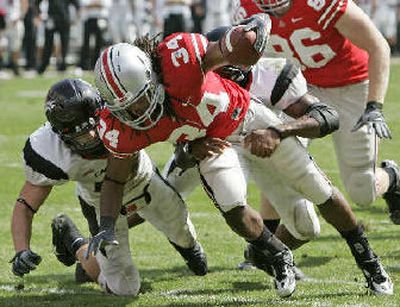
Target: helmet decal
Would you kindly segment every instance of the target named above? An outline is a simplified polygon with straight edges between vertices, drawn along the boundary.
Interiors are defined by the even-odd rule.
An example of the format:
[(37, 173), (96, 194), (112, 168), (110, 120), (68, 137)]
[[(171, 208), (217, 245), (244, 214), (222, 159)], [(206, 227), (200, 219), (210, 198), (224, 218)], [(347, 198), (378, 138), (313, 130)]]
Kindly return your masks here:
[(103, 53), (101, 57), (102, 64), (101, 67), (101, 74), (108, 86), (107, 87), (111, 92), (115, 98), (119, 98), (119, 99), (123, 98), (127, 91), (126, 91), (116, 75), (115, 72), (112, 61), (112, 57), (113, 47), (108, 47)]

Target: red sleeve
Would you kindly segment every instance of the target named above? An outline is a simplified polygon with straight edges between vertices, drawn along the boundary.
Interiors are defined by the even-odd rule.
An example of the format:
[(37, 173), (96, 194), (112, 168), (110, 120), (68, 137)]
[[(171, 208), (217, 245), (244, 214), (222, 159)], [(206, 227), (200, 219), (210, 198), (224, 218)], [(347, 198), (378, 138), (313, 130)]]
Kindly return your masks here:
[(133, 137), (136, 135), (136, 131), (135, 131), (128, 126), (122, 123), (116, 118), (111, 114), (109, 110), (105, 108), (101, 111), (100, 116), (100, 120), (98, 128), (99, 135), (103, 143), (108, 150), (115, 156), (119, 158), (128, 158), (132, 156), (135, 152), (149, 145), (146, 139), (139, 137)]
[[(202, 70), (202, 61), (207, 49), (208, 41), (203, 35), (192, 33), (176, 33), (169, 36), (158, 46), (157, 51), (161, 58), (161, 62), (163, 82), (167, 91), (172, 96), (184, 99), (194, 95), (192, 94), (199, 90), (204, 80), (204, 74)], [(179, 77), (179, 86), (176, 86), (176, 81)]]
[(308, 10), (314, 10), (317, 14), (317, 22), (323, 31), (327, 30), (334, 27), (339, 19), (345, 12), (348, 4), (348, 0), (331, 0), (327, 1), (320, 2), (325, 5), (319, 6), (318, 2), (313, 6), (309, 3), (310, 9)]
[(117, 118), (113, 116), (107, 108), (104, 108), (100, 114), (100, 120), (98, 128), (99, 135), (106, 148), (115, 156), (119, 158), (129, 158), (136, 152), (158, 142), (165, 141), (169, 138), (171, 134), (179, 125), (177, 122), (167, 117), (161, 118), (157, 125), (147, 130), (135, 130), (121, 122)]

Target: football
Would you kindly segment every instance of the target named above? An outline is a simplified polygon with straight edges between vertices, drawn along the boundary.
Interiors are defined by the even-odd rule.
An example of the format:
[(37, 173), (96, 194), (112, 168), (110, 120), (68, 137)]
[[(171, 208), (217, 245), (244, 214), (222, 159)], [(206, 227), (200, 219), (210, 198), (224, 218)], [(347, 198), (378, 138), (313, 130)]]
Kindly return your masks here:
[(247, 31), (244, 30), (244, 26), (240, 25), (239, 26), (235, 26), (228, 30), (226, 32), (223, 36), (220, 41), (220, 48), (223, 55), (229, 60), (230, 64), (235, 65), (254, 65), (258, 61), (262, 54), (258, 53), (254, 48), (254, 44), (256, 40), (256, 34), (253, 30)]

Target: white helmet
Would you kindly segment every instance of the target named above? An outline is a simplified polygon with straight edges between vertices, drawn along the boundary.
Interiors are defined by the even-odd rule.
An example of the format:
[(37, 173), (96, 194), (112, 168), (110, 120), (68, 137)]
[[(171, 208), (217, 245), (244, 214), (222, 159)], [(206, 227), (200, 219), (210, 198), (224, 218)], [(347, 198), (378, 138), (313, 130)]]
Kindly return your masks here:
[(261, 10), (265, 13), (269, 13), (273, 14), (276, 11), (282, 8), (286, 7), (290, 5), (291, 0), (253, 0), (255, 3), (259, 8)]
[[(150, 58), (139, 48), (127, 43), (120, 43), (111, 46), (104, 50), (97, 61), (95, 67), (95, 83), (101, 95), (110, 111), (121, 121), (135, 129), (140, 130), (146, 130), (156, 125), (163, 113), (164, 89), (162, 85), (157, 82), (156, 77), (152, 69)], [(150, 104), (147, 109), (141, 116), (137, 117), (129, 111), (129, 107), (141, 98), (144, 94)]]

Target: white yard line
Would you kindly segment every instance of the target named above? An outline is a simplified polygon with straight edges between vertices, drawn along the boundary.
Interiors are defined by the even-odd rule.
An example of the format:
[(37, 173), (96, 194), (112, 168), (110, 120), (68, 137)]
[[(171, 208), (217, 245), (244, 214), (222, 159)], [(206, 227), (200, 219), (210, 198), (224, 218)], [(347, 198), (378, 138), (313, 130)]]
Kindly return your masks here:
[(6, 141), (19, 139), (20, 140), (26, 140), (28, 135), (26, 134), (22, 134), (8, 135), (0, 134), (0, 142), (6, 142)]
[(65, 294), (96, 295), (100, 295), (101, 293), (102, 292), (87, 291), (77, 290), (58, 288), (32, 288), (28, 286), (27, 288), (25, 285), (25, 289), (20, 290), (16, 290), (14, 285), (0, 285), (0, 291), (12, 292), (16, 292), (20, 293), (29, 292), (41, 293), (52, 294), (59, 294), (61, 295)]
[(319, 284), (343, 284), (363, 286), (366, 283), (359, 282), (342, 280), (334, 279), (322, 279), (312, 278), (306, 277), (306, 278), (300, 281), (301, 282), (305, 282)]
[(5, 163), (3, 164), (0, 160), (0, 165), (1, 167), (10, 168), (15, 168), (19, 169), (22, 168), (22, 163)]
[(17, 97), (26, 98), (30, 98), (45, 97), (47, 93), (47, 91), (39, 90), (20, 90), (22, 91), (17, 91), (16, 94)]
[[(21, 290), (16, 290), (14, 285), (0, 285), (0, 291), (13, 292), (21, 291), (21, 293), (26, 292), (32, 292), (52, 294), (70, 294), (93, 295), (98, 295), (102, 292), (89, 291), (68, 289), (62, 288), (33, 288), (25, 285), (25, 289)], [(362, 286), (365, 284), (360, 282), (342, 280), (334, 279), (324, 279), (308, 278), (308, 277), (300, 282), (305, 282), (319, 284), (346, 284), (351, 285)], [(185, 296), (193, 298), (195, 296), (186, 294), (189, 289), (175, 289), (173, 290), (160, 292), (160, 294), (164, 296), (179, 297), (185, 297)], [(243, 298), (243, 300), (249, 302), (253, 301), (253, 299), (248, 299)], [(202, 297), (205, 295), (198, 295), (198, 297)]]

